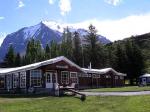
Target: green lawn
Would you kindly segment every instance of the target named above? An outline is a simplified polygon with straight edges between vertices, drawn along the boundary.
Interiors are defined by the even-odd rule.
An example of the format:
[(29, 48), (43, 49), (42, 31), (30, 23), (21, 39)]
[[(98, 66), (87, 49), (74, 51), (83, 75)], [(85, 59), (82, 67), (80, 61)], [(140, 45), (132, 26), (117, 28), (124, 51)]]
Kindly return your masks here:
[(148, 96), (133, 96), (125, 97), (109, 96), (105, 97), (99, 96), (87, 97), (87, 98), (83, 103), (80, 99), (73, 97), (49, 97), (25, 98), (9, 98), (5, 97), (5, 98), (0, 97), (0, 112), (150, 112), (150, 95), (146, 95)]
[(112, 88), (104, 88), (92, 89), (83, 90), (86, 91), (99, 92), (122, 92), (120, 91), (124, 92), (126, 92), (130, 91), (128, 92), (133, 91), (145, 91), (149, 90), (150, 92), (150, 86), (141, 87), (135, 86), (128, 86), (130, 87), (126, 87)]

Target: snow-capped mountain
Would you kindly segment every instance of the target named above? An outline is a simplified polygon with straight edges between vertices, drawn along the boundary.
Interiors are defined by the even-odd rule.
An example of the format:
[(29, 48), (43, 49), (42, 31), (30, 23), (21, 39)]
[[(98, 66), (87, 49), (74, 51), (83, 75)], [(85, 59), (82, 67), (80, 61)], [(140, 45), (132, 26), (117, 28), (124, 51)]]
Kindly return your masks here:
[[(71, 32), (78, 31), (81, 36), (81, 38), (88, 34), (87, 30), (83, 29), (77, 29), (72, 26), (70, 26), (67, 24), (60, 24), (60, 23), (44, 21), (45, 22), (41, 22), (38, 24), (33, 26), (27, 27), (25, 27), (15, 32), (8, 35), (7, 35), (2, 44), (0, 48), (0, 59), (3, 59), (9, 47), (11, 43), (12, 44), (15, 50), (15, 52), (23, 53), (25, 51), (27, 42), (32, 38), (39, 40), (40, 40), (43, 47), (52, 40), (54, 40), (58, 42), (61, 42), (62, 36), (62, 34), (64, 30), (64, 28), (68, 27)], [(100, 41), (105, 44), (110, 43), (110, 40), (100, 35), (98, 36)]]

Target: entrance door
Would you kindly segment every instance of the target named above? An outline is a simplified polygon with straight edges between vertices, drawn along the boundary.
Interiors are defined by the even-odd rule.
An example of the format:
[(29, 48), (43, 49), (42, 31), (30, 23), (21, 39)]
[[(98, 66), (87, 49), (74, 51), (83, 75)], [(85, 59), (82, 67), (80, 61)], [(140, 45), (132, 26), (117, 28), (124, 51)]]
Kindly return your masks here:
[(146, 85), (146, 78), (142, 78), (142, 84), (145, 85)]
[(50, 72), (46, 72), (46, 88), (53, 88), (52, 75), (54, 73)]

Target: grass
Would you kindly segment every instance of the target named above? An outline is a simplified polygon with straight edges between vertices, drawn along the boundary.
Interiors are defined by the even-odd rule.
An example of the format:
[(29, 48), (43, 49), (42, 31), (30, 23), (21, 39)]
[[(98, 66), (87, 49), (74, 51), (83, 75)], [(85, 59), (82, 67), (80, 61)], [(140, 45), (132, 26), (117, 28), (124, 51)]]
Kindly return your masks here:
[(150, 91), (150, 86), (141, 87), (135, 86), (128, 86), (130, 87), (126, 87), (112, 88), (104, 88), (92, 89), (83, 90), (85, 91), (98, 92), (124, 92), (137, 91)]
[(18, 97), (9, 98), (11, 97), (0, 97), (0, 112), (150, 112), (150, 95), (144, 96), (125, 96), (125, 97), (109, 96), (105, 97), (99, 96), (86, 97), (88, 98), (83, 102), (77, 98), (73, 97), (46, 97), (48, 96), (42, 97), (38, 97), (34, 98), (30, 97), (24, 97), (26, 98), (21, 97), (17, 98)]

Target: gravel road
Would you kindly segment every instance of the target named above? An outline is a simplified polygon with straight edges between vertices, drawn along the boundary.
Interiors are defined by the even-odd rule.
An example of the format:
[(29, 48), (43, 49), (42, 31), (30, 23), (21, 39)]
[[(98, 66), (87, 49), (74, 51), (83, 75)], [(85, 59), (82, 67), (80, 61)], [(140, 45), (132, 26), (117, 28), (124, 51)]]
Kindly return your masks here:
[(150, 95), (150, 91), (142, 91), (138, 92), (79, 92), (85, 94), (87, 96), (128, 96), (141, 95)]

